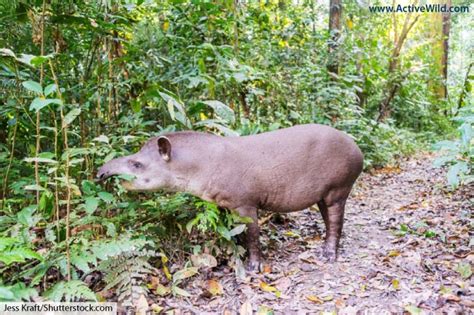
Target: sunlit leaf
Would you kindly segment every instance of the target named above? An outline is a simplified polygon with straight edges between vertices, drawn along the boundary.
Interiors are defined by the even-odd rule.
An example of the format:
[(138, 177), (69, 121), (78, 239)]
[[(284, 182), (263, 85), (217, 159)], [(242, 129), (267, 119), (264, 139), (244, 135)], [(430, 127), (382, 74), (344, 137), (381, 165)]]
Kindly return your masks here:
[(78, 107), (75, 107), (69, 112), (68, 113), (64, 118), (63, 124), (63, 128), (67, 126), (73, 122), (76, 117), (80, 115), (81, 111), (82, 110)]
[(40, 95), (43, 93), (43, 90), (39, 82), (28, 80), (30, 81), (26, 81), (22, 82), (23, 87), (24, 87), (28, 90), (36, 93)]
[(39, 98), (35, 98), (32, 102), (29, 109), (32, 110), (34, 110), (36, 112), (40, 111), (41, 109), (51, 104), (62, 105), (62, 101), (58, 99), (45, 99), (41, 98), (37, 97)]

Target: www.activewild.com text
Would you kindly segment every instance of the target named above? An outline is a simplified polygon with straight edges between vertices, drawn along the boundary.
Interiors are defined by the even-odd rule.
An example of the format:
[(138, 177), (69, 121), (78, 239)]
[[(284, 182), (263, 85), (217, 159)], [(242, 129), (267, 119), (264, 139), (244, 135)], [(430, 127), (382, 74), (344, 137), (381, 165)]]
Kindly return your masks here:
[(369, 11), (373, 13), (442, 13), (446, 12), (459, 13), (469, 13), (469, 6), (449, 6), (445, 4), (436, 4), (414, 5), (402, 5), (400, 4), (396, 6), (369, 6)]

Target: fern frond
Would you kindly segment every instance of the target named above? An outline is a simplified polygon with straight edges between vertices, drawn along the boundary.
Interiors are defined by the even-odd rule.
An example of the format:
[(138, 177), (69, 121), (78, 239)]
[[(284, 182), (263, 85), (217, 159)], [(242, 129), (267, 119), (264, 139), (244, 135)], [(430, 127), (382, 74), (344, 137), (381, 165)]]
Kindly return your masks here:
[(85, 283), (79, 280), (73, 280), (68, 282), (66, 281), (62, 281), (55, 284), (52, 288), (45, 292), (44, 296), (52, 301), (61, 302), (61, 301), (70, 302), (82, 300), (91, 301), (97, 301), (96, 297), (93, 291), (91, 291)]

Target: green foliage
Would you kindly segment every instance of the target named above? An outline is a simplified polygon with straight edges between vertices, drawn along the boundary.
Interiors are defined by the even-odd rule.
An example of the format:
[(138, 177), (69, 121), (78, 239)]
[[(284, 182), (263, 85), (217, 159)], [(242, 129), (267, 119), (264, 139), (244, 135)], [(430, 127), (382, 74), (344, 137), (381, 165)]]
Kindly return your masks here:
[(452, 119), (459, 124), (458, 131), (458, 138), (454, 140), (445, 140), (438, 142), (434, 145), (434, 149), (441, 151), (442, 155), (435, 162), (435, 167), (448, 166), (447, 179), (448, 185), (452, 188), (456, 188), (460, 185), (467, 184), (474, 182), (474, 105), (469, 106), (461, 109), (458, 114), (458, 115)]
[(55, 284), (52, 288), (45, 292), (45, 297), (52, 301), (60, 302), (61, 301), (68, 302), (72, 302), (80, 300), (93, 301), (97, 301), (94, 292), (91, 291), (86, 284), (79, 280), (74, 280), (70, 281), (62, 281)]
[(126, 252), (112, 256), (100, 264), (98, 270), (103, 272), (105, 275), (104, 279), (106, 286), (104, 290), (108, 290), (114, 288), (119, 302), (123, 303), (124, 306), (132, 306), (136, 304), (141, 295), (149, 292), (145, 285), (148, 276), (156, 272), (156, 269), (149, 262), (150, 257), (156, 257), (161, 255), (154, 252), (141, 249), (139, 249), (132, 252)]
[[(205, 255), (228, 261), (241, 276), (243, 249), (235, 240), (245, 229), (247, 219), (185, 194), (149, 194), (125, 193), (117, 177), (104, 187), (92, 181), (97, 168), (115, 157), (135, 152), (147, 138), (169, 131), (194, 129), (230, 136), (253, 134), (304, 123), (319, 123), (332, 125), (351, 134), (364, 151), (366, 168), (382, 165), (423, 148), (424, 144), (451, 131), (452, 125), (446, 114), (452, 113), (453, 103), (462, 90), (470, 91), (470, 81), (463, 87), (460, 74), (450, 85), (450, 101), (439, 100), (429, 91), (431, 83), (440, 79), (432, 67), (431, 45), (426, 44), (423, 27), (430, 27), (427, 20), (411, 35), (399, 58), (399, 69), (393, 73), (388, 70), (393, 46), (387, 27), (392, 21), (391, 15), (373, 14), (356, 2), (344, 1), (344, 15), (339, 47), (332, 55), (328, 54), (327, 6), (313, 1), (300, 1), (282, 6), (278, 1), (217, 2), (201, 1), (78, 1), (74, 2), (46, 1), (44, 13), (40, 2), (0, 1), (0, 29), (5, 30), (0, 39), (0, 91), (0, 179), (0, 300), (30, 300), (35, 296), (55, 300), (94, 300), (97, 287), (82, 281), (94, 272), (102, 275), (103, 285), (115, 291), (115, 299), (131, 304), (146, 290), (146, 279), (162, 270), (171, 282), (168, 294), (187, 295), (182, 282), (197, 272), (195, 266), (178, 269), (172, 276), (166, 266), (167, 259), (182, 267), (190, 256)], [(472, 181), (472, 110), (465, 108), (458, 117), (460, 140), (445, 142), (447, 155), (441, 163), (450, 166), (450, 184)], [(393, 99), (391, 118), (382, 123), (376, 120), (388, 83), (401, 79), (400, 87)], [(337, 58), (340, 64), (338, 74), (327, 72), (327, 63)], [(460, 38), (449, 43), (457, 55), (463, 52)], [(461, 105), (470, 100), (467, 94)], [(41, 41), (45, 52), (41, 57)]]

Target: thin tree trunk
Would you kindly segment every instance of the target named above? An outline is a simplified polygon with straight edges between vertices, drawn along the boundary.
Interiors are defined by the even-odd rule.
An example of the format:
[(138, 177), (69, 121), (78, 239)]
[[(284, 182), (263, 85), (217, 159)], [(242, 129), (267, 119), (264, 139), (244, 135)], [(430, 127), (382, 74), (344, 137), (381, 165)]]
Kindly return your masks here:
[(388, 83), (386, 89), (385, 97), (382, 101), (379, 106), (379, 115), (377, 119), (379, 122), (383, 121), (389, 117), (391, 113), (391, 108), (390, 106), (391, 102), (397, 93), (401, 83), (406, 76), (401, 77), (396, 75), (396, 73), (398, 70), (400, 53), (408, 34), (419, 18), (418, 14), (411, 22), (411, 13), (407, 13), (400, 35), (397, 29), (396, 19), (394, 19), (394, 47), (390, 58), (388, 70)]
[(459, 97), (458, 104), (458, 109), (462, 108), (465, 104), (464, 100), (466, 95), (471, 91), (471, 87), (470, 82), (473, 78), (470, 74), (474, 64), (474, 62), (471, 62), (466, 73), (462, 91)]
[[(443, 23), (442, 27), (443, 41), (442, 67), (443, 81), (443, 97), (446, 98), (448, 97), (447, 83), (448, 75), (448, 60), (449, 42), (449, 38), (451, 22), (451, 13), (448, 9), (448, 11), (442, 13), (442, 19)], [(451, 5), (451, 0), (447, 0), (446, 3), (449, 8)]]
[(329, 7), (330, 11), (329, 20), (329, 31), (330, 37), (328, 45), (329, 59), (328, 63), (327, 68), (330, 73), (339, 74), (339, 68), (337, 52), (338, 45), (338, 41), (340, 37), (341, 27), (342, 0), (330, 0), (330, 4)]

